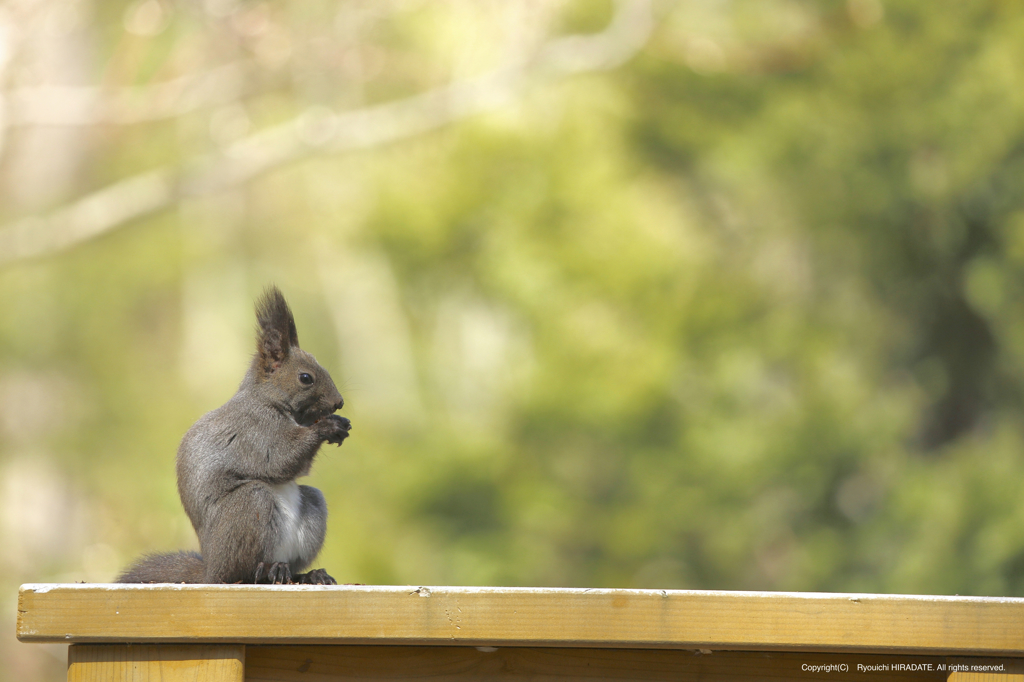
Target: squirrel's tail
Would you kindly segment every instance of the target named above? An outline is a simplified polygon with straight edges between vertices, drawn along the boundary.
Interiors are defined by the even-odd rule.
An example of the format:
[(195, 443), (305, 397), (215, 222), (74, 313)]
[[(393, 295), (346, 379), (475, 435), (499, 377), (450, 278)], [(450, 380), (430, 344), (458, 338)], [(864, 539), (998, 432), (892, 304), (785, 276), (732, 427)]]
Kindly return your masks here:
[(193, 551), (181, 551), (173, 554), (153, 554), (144, 556), (129, 567), (117, 578), (116, 582), (121, 583), (204, 583), (205, 570), (201, 555)]

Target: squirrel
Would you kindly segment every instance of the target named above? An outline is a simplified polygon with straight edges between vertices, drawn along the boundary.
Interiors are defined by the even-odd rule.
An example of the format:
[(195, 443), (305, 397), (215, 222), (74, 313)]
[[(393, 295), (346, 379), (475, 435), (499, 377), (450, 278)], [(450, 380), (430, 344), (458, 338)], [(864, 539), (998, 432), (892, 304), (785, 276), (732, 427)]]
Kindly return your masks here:
[(296, 478), (307, 475), (322, 442), (340, 445), (350, 433), (351, 421), (334, 413), (345, 404), (329, 373), (310, 354), (300, 349), (292, 312), (279, 289), (271, 285), (256, 304), (256, 352), (236, 394), (227, 403), (203, 416), (186, 433), (178, 449), (176, 464), (178, 491), (184, 508), (198, 536), (201, 550), (144, 556), (118, 576), (118, 583), (239, 583), (336, 585), (336, 581), (323, 568), (300, 573), (316, 558), (326, 534), (327, 506), (320, 490), (296, 483)]

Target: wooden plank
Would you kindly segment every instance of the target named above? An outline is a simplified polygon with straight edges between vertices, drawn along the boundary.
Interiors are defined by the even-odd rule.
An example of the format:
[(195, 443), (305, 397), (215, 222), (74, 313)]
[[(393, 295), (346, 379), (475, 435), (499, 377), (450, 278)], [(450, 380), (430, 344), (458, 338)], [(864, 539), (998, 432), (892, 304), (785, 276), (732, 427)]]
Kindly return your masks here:
[[(484, 679), (502, 682), (560, 680), (691, 682), (710, 682), (732, 680), (787, 680), (840, 682), (874, 680), (917, 682), (945, 682), (948, 674), (940, 668), (946, 659), (937, 657), (761, 652), (706, 652), (690, 650), (519, 648), (488, 648), (484, 651), (471, 647), (291, 646), (250, 646), (247, 651), (246, 682), (337, 682), (372, 679), (384, 681), (417, 679), (426, 682), (455, 682)], [(870, 671), (889, 670), (867, 673), (856, 666), (861, 665)]]
[(539, 646), (831, 651), (887, 653), (1002, 655), (1024, 654), (1024, 600), (1007, 598), (633, 590), (285, 586), (107, 585), (24, 585), (19, 595), (18, 636), (22, 641), (107, 642), (215, 642), (317, 644), (456, 644), (506, 646)]
[(68, 682), (147, 682), (243, 682), (245, 659), (245, 645), (224, 644), (208, 645), (160, 645), (118, 644), (80, 645), (68, 647)]

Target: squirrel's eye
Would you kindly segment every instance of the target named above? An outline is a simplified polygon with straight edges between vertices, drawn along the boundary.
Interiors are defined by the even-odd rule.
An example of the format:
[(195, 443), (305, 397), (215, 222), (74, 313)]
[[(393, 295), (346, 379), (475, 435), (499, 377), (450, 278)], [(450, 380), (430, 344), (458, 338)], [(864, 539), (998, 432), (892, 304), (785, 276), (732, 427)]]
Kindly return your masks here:
[(299, 380), (302, 384), (307, 385), (311, 385), (315, 382), (313, 376), (307, 373), (299, 373)]

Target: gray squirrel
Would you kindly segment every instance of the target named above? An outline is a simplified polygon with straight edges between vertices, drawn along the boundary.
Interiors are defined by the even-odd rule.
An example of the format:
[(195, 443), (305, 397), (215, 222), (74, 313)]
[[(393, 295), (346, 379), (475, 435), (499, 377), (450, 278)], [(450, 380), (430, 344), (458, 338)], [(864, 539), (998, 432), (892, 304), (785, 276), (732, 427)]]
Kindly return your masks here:
[(256, 352), (236, 394), (227, 403), (201, 417), (185, 435), (178, 450), (176, 466), (179, 496), (200, 541), (200, 553), (186, 551), (144, 556), (118, 577), (119, 583), (251, 583), (336, 585), (336, 581), (322, 568), (301, 573), (318, 555), (326, 535), (327, 507), (322, 493), (313, 487), (297, 484), (294, 479), (308, 474), (315, 455), (323, 442), (340, 445), (349, 434), (351, 421), (334, 413), (345, 403), (327, 371), (310, 354), (300, 349), (293, 314), (279, 289), (270, 286), (256, 305), (257, 329)]

